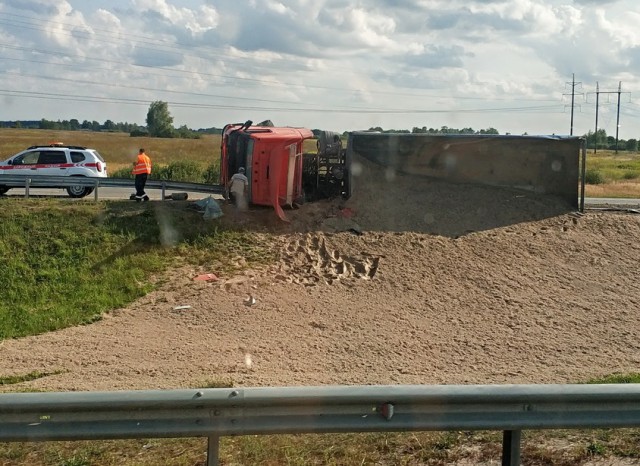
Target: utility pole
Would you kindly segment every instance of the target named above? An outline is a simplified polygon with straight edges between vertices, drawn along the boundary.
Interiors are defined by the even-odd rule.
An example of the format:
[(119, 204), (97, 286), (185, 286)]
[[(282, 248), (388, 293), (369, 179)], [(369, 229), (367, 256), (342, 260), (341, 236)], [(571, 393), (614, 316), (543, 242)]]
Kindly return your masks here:
[(620, 111), (621, 89), (621, 82), (620, 80), (618, 89), (617, 106), (617, 113), (616, 134), (616, 139), (615, 152), (617, 155), (618, 151), (618, 138), (620, 123), (619, 125), (620, 119)]
[[(580, 82), (576, 83), (575, 80), (575, 74), (572, 74), (572, 82), (568, 83), (566, 83), (571, 85), (571, 116), (570, 131), (570, 135), (573, 135), (574, 118), (574, 114), (575, 92), (575, 86), (583, 84)], [(569, 95), (567, 94), (562, 94), (565, 95)]]
[(596, 86), (596, 106), (595, 123), (594, 144), (594, 154), (596, 154), (597, 150), (598, 125), (598, 120), (599, 98), (599, 84), (597, 81)]
[(597, 83), (596, 88), (596, 105), (594, 145), (594, 154), (596, 153), (597, 149), (598, 118), (599, 104), (599, 94), (617, 94), (617, 112), (616, 135), (615, 152), (618, 153), (618, 147), (620, 120), (620, 104), (622, 91), (621, 90), (621, 80), (617, 91), (599, 91), (599, 83)]

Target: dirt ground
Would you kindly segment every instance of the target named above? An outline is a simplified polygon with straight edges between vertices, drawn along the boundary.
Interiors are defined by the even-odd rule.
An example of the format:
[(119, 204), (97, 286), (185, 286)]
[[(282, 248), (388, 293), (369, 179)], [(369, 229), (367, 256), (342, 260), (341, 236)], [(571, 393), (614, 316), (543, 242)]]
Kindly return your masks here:
[[(287, 213), (292, 222), (279, 225), (269, 237), (280, 256), (279, 262), (260, 270), (248, 270), (237, 276), (220, 276), (218, 281), (194, 281), (198, 274), (219, 272), (206, 268), (173, 270), (163, 286), (125, 308), (114, 310), (93, 324), (0, 343), (0, 375), (19, 375), (37, 371), (55, 374), (4, 389), (91, 390), (188, 388), (218, 381), (245, 387), (338, 384), (404, 384), (573, 383), (611, 374), (640, 372), (640, 216), (618, 213), (576, 213), (561, 201), (531, 194), (487, 187), (453, 185), (362, 168), (353, 198), (346, 202), (318, 202)], [(222, 217), (258, 229), (263, 217), (274, 214), (263, 210)]]

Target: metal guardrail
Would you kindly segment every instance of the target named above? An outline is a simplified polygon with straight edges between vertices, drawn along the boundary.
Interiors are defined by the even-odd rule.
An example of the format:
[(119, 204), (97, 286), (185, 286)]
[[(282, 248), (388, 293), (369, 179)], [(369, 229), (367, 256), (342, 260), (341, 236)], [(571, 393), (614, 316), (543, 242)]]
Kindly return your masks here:
[(504, 430), (502, 465), (520, 465), (520, 436), (523, 429), (620, 428), (640, 426), (640, 384), (612, 384), (608, 385), (530, 385), (342, 386), (143, 391), (100, 392), (30, 393), (0, 394), (0, 442), (27, 441), (183, 437), (209, 437), (208, 465), (218, 465), (219, 436), (261, 434), (475, 430)]
[[(39, 175), (34, 176), (24, 175), (2, 175), (0, 178), (0, 185), (11, 187), (25, 187), (25, 197), (29, 197), (29, 189), (41, 187), (48, 188), (65, 188), (71, 186), (82, 186), (94, 188), (94, 195), (96, 202), (98, 199), (99, 187), (129, 187), (134, 188), (134, 179), (104, 178), (76, 176), (71, 177)], [(144, 188), (157, 189), (162, 189), (162, 199), (165, 200), (165, 190), (176, 190), (196, 192), (200, 192), (223, 195), (224, 191), (224, 187), (220, 185), (154, 180), (148, 180)]]

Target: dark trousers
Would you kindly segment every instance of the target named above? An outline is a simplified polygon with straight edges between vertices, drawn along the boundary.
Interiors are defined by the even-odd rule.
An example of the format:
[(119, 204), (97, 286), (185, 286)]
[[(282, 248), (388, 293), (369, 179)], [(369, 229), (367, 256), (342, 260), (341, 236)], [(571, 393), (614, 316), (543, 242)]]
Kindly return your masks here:
[(135, 181), (136, 197), (141, 198), (145, 197), (146, 195), (145, 190), (144, 190), (148, 176), (148, 174), (144, 173), (146, 174), (141, 174), (135, 175)]

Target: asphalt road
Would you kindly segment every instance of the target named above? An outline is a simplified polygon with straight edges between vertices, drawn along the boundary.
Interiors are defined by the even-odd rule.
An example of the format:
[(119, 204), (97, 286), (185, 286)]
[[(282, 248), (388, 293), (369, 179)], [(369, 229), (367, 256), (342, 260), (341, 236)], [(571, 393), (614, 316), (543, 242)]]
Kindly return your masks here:
[(640, 199), (614, 198), (585, 198), (585, 205), (592, 206), (613, 206), (617, 207), (621, 206), (630, 207), (640, 207)]

